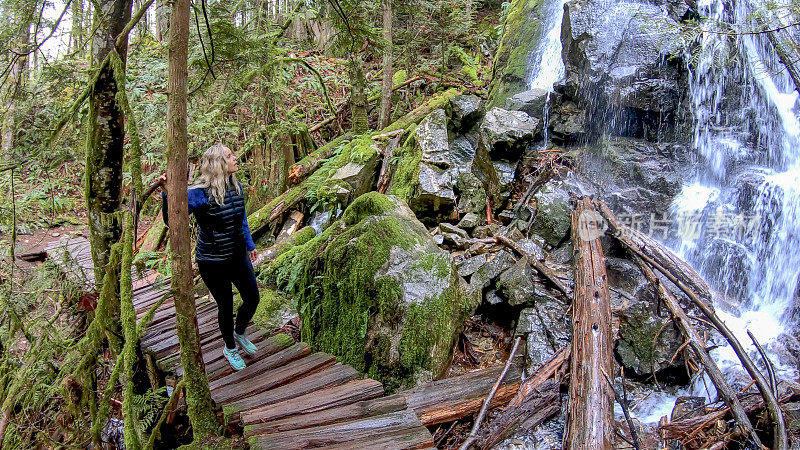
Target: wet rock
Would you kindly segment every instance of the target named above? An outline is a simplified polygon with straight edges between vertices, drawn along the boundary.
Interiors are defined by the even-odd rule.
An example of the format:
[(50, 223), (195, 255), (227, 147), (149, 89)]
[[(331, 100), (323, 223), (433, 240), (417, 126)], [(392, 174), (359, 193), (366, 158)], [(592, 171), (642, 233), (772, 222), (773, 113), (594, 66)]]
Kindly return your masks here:
[(545, 8), (548, 2), (516, 0), (512, 5), (504, 23), (502, 37), (496, 53), (494, 64), (494, 76), (491, 84), (488, 103), (489, 107), (504, 105), (506, 99), (527, 89), (529, 78), (533, 68), (529, 60), (529, 56), (539, 43), (542, 36), (542, 19), (546, 13)]
[(718, 288), (723, 296), (729, 298), (736, 303), (743, 303), (747, 305), (750, 288), (750, 274), (755, 264), (747, 248), (743, 245), (730, 239), (719, 237), (711, 238), (710, 247), (704, 252), (706, 256), (698, 268), (702, 273), (707, 274), (707, 281), (712, 285)]
[(522, 111), (533, 117), (541, 119), (544, 117), (544, 111), (550, 94), (547, 90), (539, 88), (535, 88), (530, 90), (519, 93), (506, 100), (505, 105), (505, 109), (513, 111)]
[(682, 190), (683, 180), (691, 171), (690, 147), (677, 143), (652, 143), (641, 139), (621, 138), (613, 138), (588, 146), (579, 148), (571, 153), (578, 163), (576, 170), (582, 180), (592, 180), (593, 187), (615, 213), (631, 215), (638, 214), (645, 218), (649, 225), (651, 214), (656, 221), (668, 215), (672, 199)]
[(633, 300), (649, 300), (655, 295), (649, 283), (636, 265), (628, 260), (611, 257), (606, 257), (606, 269), (610, 290), (610, 295), (612, 308), (621, 309), (627, 305)]
[(464, 239), (469, 239), (469, 236), (467, 232), (459, 227), (446, 222), (444, 222), (439, 225), (440, 230), (444, 233), (451, 233), (456, 235)]
[(456, 263), (458, 274), (463, 277), (467, 277), (473, 274), (481, 267), (486, 264), (486, 254), (479, 254), (463, 260)]
[(485, 288), (504, 271), (514, 264), (514, 260), (510, 253), (502, 249), (501, 251), (487, 256), (487, 262), (474, 273), (469, 284), (471, 292), (480, 293)]
[(793, 434), (797, 434), (800, 433), (800, 402), (791, 402), (780, 405), (783, 411), (786, 423), (786, 427), (787, 431)]
[(452, 256), (438, 247), (430, 234), (402, 199), (371, 192), (359, 197), (346, 209), (341, 218), (315, 239), (292, 248), (275, 260), (264, 275), (266, 281), (284, 290), (297, 302), (304, 339), (316, 348), (336, 355), (340, 361), (381, 380), (386, 385), (395, 389), (443, 375), (450, 362), (453, 344), (465, 319), (471, 315), (478, 303), (478, 298), (467, 293), (465, 281), (458, 275)]
[(458, 227), (469, 231), (480, 225), (482, 221), (481, 217), (474, 213), (471, 212), (464, 215), (457, 225)]
[(586, 115), (585, 111), (573, 102), (567, 101), (560, 104), (553, 105), (551, 109), (551, 117), (549, 123), (549, 127), (552, 140), (557, 143), (562, 144), (579, 141), (583, 138), (587, 131), (586, 122)]
[(567, 234), (571, 223), (571, 209), (569, 193), (566, 189), (564, 183), (557, 180), (551, 180), (542, 187), (534, 196), (537, 206), (537, 210), (531, 230), (533, 233), (542, 238), (551, 246), (557, 246)]
[(450, 99), (451, 111), (451, 116), (452, 126), (456, 132), (460, 132), (468, 130), (477, 123), (483, 111), (483, 102), (479, 97), (469, 94), (464, 95), (459, 95), (455, 96)]
[(669, 125), (684, 91), (678, 66), (663, 63), (669, 54), (676, 53), (677, 34), (680, 28), (675, 18), (666, 14), (663, 2), (628, 0), (613, 2), (598, 0), (583, 0), (566, 3), (562, 30), (563, 57), (567, 72), (568, 93), (579, 92), (589, 112), (589, 116), (594, 118), (590, 125), (599, 131), (607, 130), (615, 134), (642, 137), (651, 133), (663, 133), (659, 125)]
[(527, 336), (526, 365), (533, 370), (537, 368), (564, 346), (570, 345), (572, 330), (569, 318), (562, 313), (568, 306), (556, 298), (547, 296), (538, 296), (532, 307), (526, 308), (521, 311), (515, 334)]
[(529, 116), (521, 111), (509, 111), (499, 108), (491, 108), (486, 114), (480, 127), (481, 139), (481, 144), (488, 150), (492, 160), (506, 159), (511, 160), (517, 160), (522, 154), (527, 146), (541, 131), (541, 120)]
[(498, 289), (508, 301), (511, 306), (521, 305), (534, 300), (536, 292), (536, 287), (533, 281), (537, 276), (536, 272), (531, 266), (526, 256), (522, 257), (511, 267), (502, 273), (499, 277), (496, 283)]
[(654, 302), (631, 302), (629, 307), (619, 313), (619, 339), (615, 350), (621, 365), (638, 376), (648, 376), (666, 369), (681, 369), (684, 363), (680, 355), (671, 362), (672, 357), (683, 343), (683, 339), (679, 330), (673, 325), (668, 317), (660, 317), (656, 314)]

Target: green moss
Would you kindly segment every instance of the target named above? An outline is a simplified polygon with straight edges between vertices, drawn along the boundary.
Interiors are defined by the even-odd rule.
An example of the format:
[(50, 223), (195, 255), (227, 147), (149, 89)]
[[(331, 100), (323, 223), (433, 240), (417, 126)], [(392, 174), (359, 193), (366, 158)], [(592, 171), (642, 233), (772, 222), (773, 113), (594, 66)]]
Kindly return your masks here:
[(260, 288), (260, 300), (255, 314), (252, 320), (259, 328), (269, 330), (274, 330), (279, 328), (284, 325), (283, 318), (288, 315), (288, 311), (292, 310), (292, 302), (273, 290), (266, 288)]
[(418, 182), (421, 160), (422, 162), (422, 150), (416, 145), (415, 134), (416, 125), (412, 125), (407, 130), (408, 137), (402, 146), (396, 151), (395, 155), (399, 159), (389, 192), (407, 201), (415, 196), (418, 188)]
[[(294, 297), (300, 315), (302, 338), (315, 348), (335, 354), (339, 360), (392, 386), (408, 385), (410, 375), (420, 368), (437, 371), (446, 366), (455, 333), (454, 329), (475, 305), (474, 299), (466, 296), (461, 288), (450, 287), (440, 297), (427, 299), (409, 309), (403, 304), (403, 288), (393, 276), (375, 276), (387, 263), (393, 248), (409, 251), (422, 244), (425, 237), (424, 227), (416, 228), (395, 211), (399, 201), (371, 191), (359, 197), (345, 211), (341, 219), (305, 244), (292, 248), (273, 262), (266, 274), (267, 280)], [(450, 274), (452, 286), (460, 286), (450, 260), (444, 253), (424, 256), (415, 267), (431, 271), (445, 278)], [(428, 357), (432, 348), (436, 357)]]
[(381, 131), (384, 133), (400, 129), (407, 129), (410, 125), (418, 123), (424, 118), (432, 112), (437, 109), (446, 107), (450, 99), (460, 93), (454, 87), (432, 97), (427, 101), (391, 124)]
[(542, 5), (542, 0), (513, 0), (510, 7), (509, 13), (504, 24), (504, 31), (495, 57), (493, 78), (487, 108), (503, 106), (506, 99), (527, 89), (527, 79), (530, 73), (529, 55), (537, 44), (541, 36), (541, 19), (540, 12)]
[(407, 79), (407, 72), (404, 68), (395, 72), (392, 77), (392, 84), (394, 85), (402, 83), (406, 81)]

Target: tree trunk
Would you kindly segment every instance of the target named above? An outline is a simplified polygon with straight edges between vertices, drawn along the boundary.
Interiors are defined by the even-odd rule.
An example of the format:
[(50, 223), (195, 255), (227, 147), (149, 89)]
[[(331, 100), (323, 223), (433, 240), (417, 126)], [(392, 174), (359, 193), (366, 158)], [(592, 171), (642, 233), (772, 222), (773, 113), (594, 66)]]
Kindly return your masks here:
[(393, 31), (392, 29), (393, 21), (392, 0), (383, 0), (382, 4), (383, 14), (383, 18), (384, 36), (387, 41), (387, 45), (383, 57), (383, 69), (381, 93), (381, 105), (378, 128), (382, 129), (389, 125), (391, 114), (392, 79), (393, 75), (392, 56)]
[(84, 9), (82, 0), (72, 0), (71, 8), (72, 20), (72, 26), (70, 32), (70, 39), (72, 51), (79, 52), (76, 54), (82, 54), (79, 50), (83, 43)]
[[(130, 19), (132, 0), (100, 0), (93, 19), (98, 31), (93, 37), (92, 50), (92, 66), (100, 72), (94, 85), (90, 87), (88, 125), (86, 147), (85, 195), (87, 207), (91, 247), (96, 283), (104, 279), (112, 245), (120, 240), (121, 232), (121, 218), (118, 213), (121, 202), (123, 151), (125, 133), (123, 109), (116, 103), (117, 85), (112, 64), (102, 64), (111, 50), (118, 52), (124, 66), (127, 50), (127, 39), (122, 40), (119, 47), (115, 48), (115, 41)], [(119, 296), (112, 296), (107, 303), (107, 320), (106, 329), (115, 336), (121, 336)], [(118, 292), (119, 269), (109, 278), (115, 280), (114, 290)]]
[(19, 27), (16, 39), (17, 51), (21, 54), (13, 60), (7, 81), (4, 95), (7, 103), (2, 125), (2, 136), (0, 140), (0, 159), (7, 161), (12, 160), (17, 129), (16, 122), (16, 113), (17, 105), (22, 93), (27, 65), (27, 49), (30, 39), (31, 11), (27, 8), (23, 8), (16, 20)]
[(573, 307), (573, 332), (569, 402), (569, 425), (567, 433), (567, 449), (610, 449), (614, 441), (614, 419), (613, 415), (614, 393), (604, 375), (613, 376), (613, 338), (611, 328), (611, 313), (609, 291), (604, 258), (597, 228), (594, 206), (588, 196), (579, 199), (572, 215), (572, 234), (575, 259), (575, 282)]
[(369, 128), (366, 106), (365, 80), (363, 70), (363, 60), (359, 55), (351, 54), (348, 59), (348, 65), (351, 88), (352, 89), (350, 102), (351, 106), (351, 128), (354, 134), (364, 134)]
[(175, 304), (176, 328), (181, 350), (181, 362), (184, 369), (183, 379), (186, 384), (187, 405), (195, 442), (215, 434), (218, 424), (214, 412), (200, 347), (200, 341), (193, 292), (193, 272), (190, 259), (191, 255), (189, 229), (187, 183), (188, 172), (187, 155), (188, 151), (187, 112), (188, 46), (190, 16), (190, 0), (174, 0), (171, 14), (168, 53), (169, 62), (167, 127), (168, 167), (167, 171), (168, 189), (168, 214), (170, 218), (170, 236), (172, 260), (172, 292)]
[(156, 0), (155, 19), (156, 38), (159, 42), (163, 42), (168, 36), (170, 17), (170, 8), (168, 0)]

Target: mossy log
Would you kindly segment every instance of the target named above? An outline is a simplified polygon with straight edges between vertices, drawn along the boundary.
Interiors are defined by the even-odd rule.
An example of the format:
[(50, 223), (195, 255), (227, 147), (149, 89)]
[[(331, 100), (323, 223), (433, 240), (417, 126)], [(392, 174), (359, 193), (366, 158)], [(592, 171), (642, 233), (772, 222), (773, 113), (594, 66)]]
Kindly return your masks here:
[[(307, 194), (323, 180), (316, 179), (309, 177), (298, 185), (290, 189), (274, 199), (266, 205), (248, 216), (248, 223), (254, 238), (264, 235), (268, 228), (274, 225), (284, 214), (293, 209), (297, 209), (297, 205), (305, 200)], [(459, 93), (456, 89), (450, 89), (434, 96), (426, 102), (405, 115), (382, 130), (378, 134), (386, 133), (397, 130), (406, 128), (413, 124), (418, 123), (433, 111), (444, 106), (453, 97)], [(302, 160), (300, 164), (318, 168), (324, 167), (332, 171), (340, 167), (327, 167), (328, 163), (322, 164), (322, 158), (319, 158), (319, 163), (312, 164), (310, 159), (304, 163)], [(324, 153), (330, 152), (331, 157), (344, 144), (345, 138), (335, 144), (331, 143)], [(372, 137), (372, 132), (353, 139), (348, 145), (357, 145), (353, 141), (362, 141), (365, 136)], [(340, 168), (350, 161), (342, 160)], [(321, 148), (317, 153), (323, 153)]]
[(163, 221), (161, 212), (159, 212), (148, 231), (146, 232), (141, 245), (138, 251), (156, 251), (164, 240), (166, 236), (167, 228)]
[(573, 334), (569, 397), (569, 424), (567, 430), (567, 449), (611, 449), (614, 441), (613, 391), (602, 374), (613, 374), (613, 341), (609, 287), (605, 261), (599, 236), (586, 229), (585, 217), (594, 214), (594, 207), (588, 196), (578, 200), (572, 215), (572, 238), (574, 247), (575, 273), (575, 284), (573, 304)]

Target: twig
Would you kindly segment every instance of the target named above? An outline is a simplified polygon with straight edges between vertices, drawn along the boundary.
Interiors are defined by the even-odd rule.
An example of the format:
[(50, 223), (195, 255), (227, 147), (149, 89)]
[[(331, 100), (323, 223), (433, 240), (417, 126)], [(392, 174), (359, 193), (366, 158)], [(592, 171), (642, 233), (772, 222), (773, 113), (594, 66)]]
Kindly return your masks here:
[[(772, 398), (775, 404), (772, 404), (765, 394), (764, 396), (768, 409), (774, 420), (773, 429), (775, 444), (775, 449), (784, 449), (788, 448), (788, 439), (782, 412), (779, 405), (775, 399), (777, 395), (777, 381), (772, 363), (766, 354), (763, 348), (751, 332), (747, 329), (747, 333), (753, 342), (763, 359), (768, 371)], [(760, 391), (763, 386), (759, 385)], [(756, 382), (758, 385), (758, 378)]]
[(633, 422), (631, 417), (629, 413), (627, 402), (621, 397), (615, 388), (610, 378), (603, 368), (601, 368), (603, 374), (614, 394), (615, 398), (617, 402), (622, 408), (625, 418), (630, 430), (634, 448), (637, 450), (641, 449), (641, 445)]
[(510, 367), (513, 362), (515, 355), (521, 341), (521, 337), (517, 337), (508, 359), (504, 368), (486, 399), (485, 399), (482, 407), (470, 433), (467, 440), (462, 444), (459, 450), (467, 450), (475, 442), (479, 428), (485, 416), (491, 402), (498, 389)]

